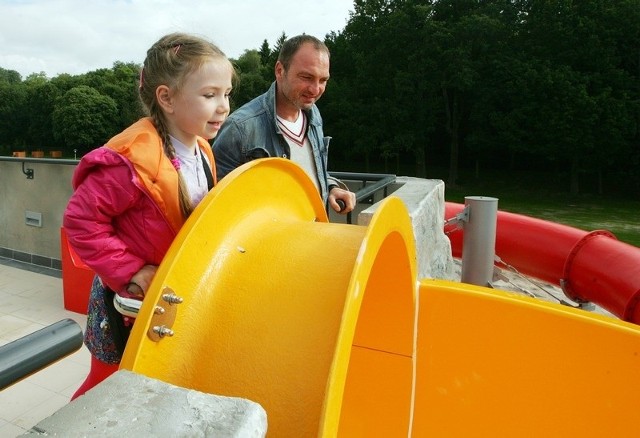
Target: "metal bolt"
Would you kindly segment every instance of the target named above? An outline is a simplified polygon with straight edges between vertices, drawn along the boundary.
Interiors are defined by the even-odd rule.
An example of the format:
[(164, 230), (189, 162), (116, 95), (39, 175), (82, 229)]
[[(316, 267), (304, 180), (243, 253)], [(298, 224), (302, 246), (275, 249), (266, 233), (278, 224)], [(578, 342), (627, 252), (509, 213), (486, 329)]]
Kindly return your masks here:
[(179, 304), (183, 302), (183, 298), (178, 296), (174, 293), (167, 293), (162, 295), (162, 299), (165, 301), (170, 304)]
[(154, 333), (155, 333), (161, 338), (165, 336), (169, 336), (170, 337), (174, 335), (174, 331), (167, 327), (163, 325), (161, 326), (154, 326), (152, 329)]
[(154, 314), (159, 315), (161, 315), (165, 313), (165, 309), (163, 307), (159, 306), (155, 306), (154, 310)]

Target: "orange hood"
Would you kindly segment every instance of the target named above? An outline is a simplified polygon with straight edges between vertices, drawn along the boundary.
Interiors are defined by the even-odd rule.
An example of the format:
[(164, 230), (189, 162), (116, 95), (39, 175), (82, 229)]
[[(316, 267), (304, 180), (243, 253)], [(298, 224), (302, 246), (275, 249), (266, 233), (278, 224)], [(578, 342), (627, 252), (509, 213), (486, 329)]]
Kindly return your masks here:
[[(140, 182), (166, 217), (171, 225), (177, 233), (185, 221), (181, 212), (178, 199), (178, 174), (163, 150), (160, 137), (150, 118), (143, 118), (109, 140), (105, 146), (121, 155), (130, 161), (133, 165)], [(198, 138), (198, 144), (203, 153), (208, 157), (211, 164), (214, 183), (216, 183), (215, 164), (211, 149), (206, 139)]]

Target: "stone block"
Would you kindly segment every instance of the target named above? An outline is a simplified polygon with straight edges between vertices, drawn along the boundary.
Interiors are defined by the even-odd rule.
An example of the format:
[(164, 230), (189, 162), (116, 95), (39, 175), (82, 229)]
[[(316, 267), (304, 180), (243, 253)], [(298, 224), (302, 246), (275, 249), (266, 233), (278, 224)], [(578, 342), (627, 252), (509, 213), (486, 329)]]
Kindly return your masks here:
[(208, 394), (175, 386), (158, 380), (124, 370), (120, 370), (80, 397), (68, 404), (21, 436), (49, 436), (76, 437), (95, 436), (120, 438), (129, 436), (136, 437), (206, 437), (244, 438), (265, 437), (267, 428), (267, 419), (265, 410), (257, 403), (245, 399)]

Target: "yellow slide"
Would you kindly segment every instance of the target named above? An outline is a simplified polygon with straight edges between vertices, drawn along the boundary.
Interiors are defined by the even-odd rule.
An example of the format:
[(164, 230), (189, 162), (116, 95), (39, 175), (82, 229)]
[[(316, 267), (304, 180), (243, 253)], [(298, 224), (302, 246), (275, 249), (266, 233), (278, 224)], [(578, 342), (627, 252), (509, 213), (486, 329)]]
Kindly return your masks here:
[(261, 404), (267, 412), (270, 437), (310, 436), (473, 436), (504, 433), (515, 435), (544, 433), (599, 435), (632, 430), (633, 401), (640, 388), (640, 332), (635, 325), (497, 291), (456, 283), (428, 280), (416, 281), (415, 245), (409, 216), (400, 199), (391, 197), (384, 201), (368, 227), (329, 223), (320, 197), (304, 171), (286, 159), (263, 159), (246, 164), (222, 180), (189, 218), (161, 265), (141, 309), (122, 361), (123, 368), (184, 387), (215, 394), (247, 398)]
[(413, 436), (594, 437), (624, 437), (637, 435), (637, 402), (640, 392), (640, 326), (599, 315), (506, 292), (452, 282), (423, 280), (420, 285), (416, 391)]

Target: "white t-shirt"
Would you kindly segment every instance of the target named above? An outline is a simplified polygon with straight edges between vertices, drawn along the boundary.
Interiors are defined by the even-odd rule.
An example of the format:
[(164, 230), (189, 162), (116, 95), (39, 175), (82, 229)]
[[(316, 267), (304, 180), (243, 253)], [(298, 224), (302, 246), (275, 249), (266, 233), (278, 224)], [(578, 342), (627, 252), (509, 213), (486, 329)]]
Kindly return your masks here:
[(307, 118), (304, 112), (299, 111), (298, 116), (295, 122), (290, 122), (277, 116), (278, 123), (290, 148), (290, 159), (304, 169), (319, 191), (320, 191), (318, 180), (317, 171), (311, 145), (306, 135), (307, 125)]
[(209, 166), (208, 158), (201, 153), (198, 145), (190, 148), (172, 136), (170, 136), (173, 145), (176, 152), (176, 156), (180, 163), (180, 171), (185, 181), (190, 197), (192, 203), (194, 207), (199, 204), (209, 191), (205, 172), (203, 166), (203, 156)]

